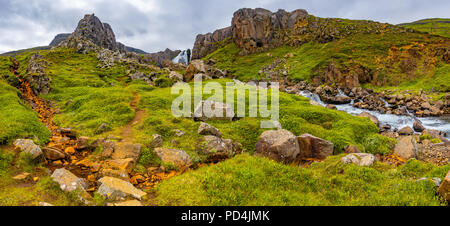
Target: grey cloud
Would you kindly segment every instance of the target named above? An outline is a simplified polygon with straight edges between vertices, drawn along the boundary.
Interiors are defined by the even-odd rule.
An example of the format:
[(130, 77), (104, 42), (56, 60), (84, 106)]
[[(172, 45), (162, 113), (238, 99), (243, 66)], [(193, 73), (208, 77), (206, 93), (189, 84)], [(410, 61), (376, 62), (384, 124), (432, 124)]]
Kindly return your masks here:
[(446, 0), (425, 1), (421, 0), (319, 0), (175, 0), (117, 0), (113, 1), (101, 0), (79, 0), (75, 1), (67, 0), (0, 0), (0, 52), (46, 45), (59, 33), (72, 32), (84, 14), (95, 13), (102, 21), (110, 24), (115, 32), (118, 40), (123, 43), (150, 52), (162, 50), (166, 48), (177, 49), (191, 48), (197, 34), (210, 32), (230, 25), (233, 12), (242, 7), (253, 8), (260, 7), (275, 11), (281, 8), (289, 11), (302, 8), (314, 15), (322, 17), (340, 17), (354, 19), (367, 19), (395, 24), (433, 17), (448, 17), (450, 6), (450, 1)]

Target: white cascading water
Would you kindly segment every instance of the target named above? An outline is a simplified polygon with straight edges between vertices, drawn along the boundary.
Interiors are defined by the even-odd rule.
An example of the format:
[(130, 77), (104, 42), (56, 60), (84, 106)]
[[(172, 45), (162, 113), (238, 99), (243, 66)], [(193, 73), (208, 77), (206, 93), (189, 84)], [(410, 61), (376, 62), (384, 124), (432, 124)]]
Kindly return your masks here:
[[(397, 129), (399, 130), (406, 126), (410, 126), (412, 128), (414, 123), (416, 119), (420, 120), (425, 128), (430, 129), (442, 131), (446, 133), (448, 138), (450, 135), (450, 116), (434, 117), (425, 117), (417, 118), (413, 114), (405, 115), (400, 116), (392, 114), (381, 114), (380, 112), (357, 108), (353, 106), (353, 99), (352, 103), (348, 104), (336, 105), (337, 109), (348, 113), (354, 115), (358, 115), (363, 112), (367, 112), (377, 117), (381, 125), (390, 124), (392, 129)], [(323, 106), (327, 105), (320, 99), (319, 95), (306, 90), (304, 90), (299, 92), (299, 95), (303, 96), (318, 103)], [(343, 95), (343, 92), (339, 92), (339, 95)], [(389, 104), (385, 101), (384, 101), (387, 107)]]
[(184, 50), (180, 52), (180, 54), (173, 59), (172, 62), (177, 63), (181, 63), (186, 64), (188, 63), (188, 59), (187, 52), (188, 51)]

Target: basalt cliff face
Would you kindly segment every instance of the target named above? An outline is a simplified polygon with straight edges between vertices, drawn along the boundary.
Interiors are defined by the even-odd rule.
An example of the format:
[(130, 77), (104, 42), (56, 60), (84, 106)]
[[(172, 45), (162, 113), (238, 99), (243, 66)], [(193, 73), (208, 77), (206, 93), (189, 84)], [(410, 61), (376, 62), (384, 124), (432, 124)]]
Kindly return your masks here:
[(214, 52), (218, 47), (218, 43), (224, 41), (224, 40), (233, 36), (232, 30), (232, 26), (220, 29), (219, 29), (213, 32), (214, 33), (201, 34), (197, 35), (196, 39), (192, 53), (192, 59), (199, 59), (204, 57), (210, 53)]

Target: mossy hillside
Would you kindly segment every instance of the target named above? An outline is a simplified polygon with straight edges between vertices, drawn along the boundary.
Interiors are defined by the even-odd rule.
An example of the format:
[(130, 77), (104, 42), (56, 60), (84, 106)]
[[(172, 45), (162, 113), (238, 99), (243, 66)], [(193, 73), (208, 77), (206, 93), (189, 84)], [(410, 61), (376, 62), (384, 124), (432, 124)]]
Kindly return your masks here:
[[(372, 79), (366, 83), (378, 86), (404, 86), (403, 84), (420, 81), (431, 82), (426, 88), (430, 90), (434, 88), (444, 91), (449, 89), (449, 84), (438, 82), (432, 82), (434, 76), (441, 77), (440, 70), (447, 65), (442, 60), (442, 55), (435, 54), (439, 49), (447, 47), (450, 42), (447, 38), (415, 32), (382, 32), (376, 33), (367, 31), (352, 33), (341, 38), (327, 43), (321, 43), (313, 40), (297, 46), (283, 46), (258, 53), (242, 56), (238, 47), (233, 43), (228, 44), (207, 56), (203, 60), (215, 59), (220, 69), (225, 69), (231, 72), (236, 78), (246, 81), (256, 79), (264, 79), (266, 75), (257, 73), (264, 67), (270, 65), (277, 60), (283, 61), (275, 69), (275, 71), (288, 70), (288, 77), (296, 81), (304, 80), (311, 82), (313, 77), (322, 75), (322, 70), (332, 63), (344, 74), (351, 74), (361, 69), (366, 69)], [(359, 29), (358, 25), (355, 25), (355, 30)], [(340, 21), (336, 26), (342, 26)]]
[(398, 25), (406, 28), (409, 28), (428, 33), (443, 36), (449, 38), (450, 38), (450, 19), (444, 18), (434, 18), (432, 19), (425, 19), (409, 23), (400, 24)]
[(209, 205), (218, 206), (254, 206), (258, 205), (275, 206), (380, 206), (438, 206), (446, 204), (436, 194), (436, 185), (430, 180), (416, 181), (423, 177), (431, 178), (436, 177), (443, 178), (450, 169), (449, 165), (440, 167), (414, 160), (408, 161), (404, 166), (396, 167), (377, 162), (373, 167), (359, 167), (355, 165), (345, 165), (339, 161), (343, 155), (335, 156), (329, 158), (323, 162), (315, 163), (308, 168), (285, 165), (263, 158), (244, 154), (221, 163), (211, 166), (201, 168), (164, 181), (156, 188), (156, 198), (150, 201), (159, 205), (174, 205), (187, 206), (196, 205), (205, 206)]
[[(284, 128), (298, 135), (308, 133), (329, 140), (335, 144), (336, 153), (342, 152), (344, 147), (351, 144), (357, 145), (363, 150), (367, 149), (375, 153), (385, 153), (385, 148), (391, 141), (376, 136), (377, 130), (376, 126), (366, 118), (356, 117), (343, 112), (310, 105), (308, 99), (298, 96), (284, 93), (280, 93), (279, 101), (280, 105), (280, 122)], [(196, 133), (200, 123), (188, 118), (177, 118), (172, 115), (171, 109), (172, 101), (179, 95), (171, 95), (171, 88), (155, 88), (142, 84), (134, 83), (128, 87), (141, 95), (139, 108), (146, 110), (147, 116), (142, 124), (135, 126), (135, 135), (137, 140), (151, 148), (152, 134), (160, 134), (163, 138), (165, 147), (170, 147), (185, 150), (196, 161), (200, 161), (202, 156), (197, 153), (195, 146), (202, 137)], [(260, 126), (260, 122), (267, 119), (259, 116), (257, 118), (245, 117), (235, 121), (224, 121), (216, 120), (207, 122), (220, 130), (225, 138), (240, 142), (243, 146), (244, 151), (253, 153), (258, 138), (264, 130)], [(371, 138), (379, 141), (379, 149), (368, 142)], [(177, 137), (173, 131), (177, 129), (181, 130), (186, 133), (181, 137)], [(224, 86), (232, 80), (213, 80)], [(247, 113), (250, 105), (248, 96), (246, 92), (246, 109)], [(153, 159), (149, 148), (148, 156), (144, 159)], [(202, 98), (206, 99), (211, 96), (205, 94)], [(237, 100), (233, 109), (237, 110)], [(224, 101), (220, 97), (217, 101)], [(173, 144), (173, 140), (179, 141)], [(192, 112), (194, 108), (192, 101)]]
[(37, 113), (33, 111), (29, 105), (19, 98), (19, 91), (15, 88), (7, 84), (4, 80), (0, 80), (0, 144), (7, 144), (11, 143), (18, 138), (34, 138), (35, 135), (38, 139), (38, 142), (42, 144), (48, 141), (50, 134), (49, 130), (39, 121)]

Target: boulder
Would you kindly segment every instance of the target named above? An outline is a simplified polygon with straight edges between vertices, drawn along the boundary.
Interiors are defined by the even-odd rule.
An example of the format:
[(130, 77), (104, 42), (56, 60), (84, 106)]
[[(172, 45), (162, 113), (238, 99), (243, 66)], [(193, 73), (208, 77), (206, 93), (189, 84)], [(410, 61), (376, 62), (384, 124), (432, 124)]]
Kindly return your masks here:
[(132, 158), (129, 158), (125, 159), (113, 159), (104, 161), (102, 165), (102, 168), (105, 168), (117, 170), (124, 170), (128, 172), (129, 173), (131, 173), (133, 169), (133, 160)]
[(84, 150), (89, 148), (89, 140), (90, 138), (88, 137), (82, 136), (78, 138), (76, 142), (77, 144), (77, 149), (80, 150)]
[(222, 137), (222, 135), (218, 129), (206, 123), (202, 122), (201, 122), (199, 127), (198, 130), (198, 134), (203, 135), (210, 135), (220, 137)]
[(362, 113), (358, 116), (363, 117), (369, 118), (373, 123), (375, 123), (376, 126), (379, 127), (379, 121), (377, 117), (367, 112), (364, 112)]
[(163, 141), (162, 136), (158, 134), (155, 134), (152, 136), (153, 138), (151, 145), (154, 148), (162, 147), (163, 145)]
[(446, 200), (450, 203), (450, 171), (449, 171), (444, 179), (441, 184), (438, 190), (438, 193)]
[(106, 168), (102, 168), (99, 173), (101, 176), (106, 177), (112, 177), (120, 179), (126, 181), (130, 181), (129, 173), (127, 170), (123, 169), (116, 169)]
[(322, 160), (327, 158), (329, 156), (333, 155), (334, 147), (333, 143), (329, 141), (313, 136), (309, 134), (305, 134), (298, 137), (298, 141), (300, 149), (300, 154), (298, 157), (301, 159), (307, 159), (309, 158), (318, 159)]
[(229, 139), (223, 139), (216, 136), (208, 135), (201, 138), (200, 142), (197, 144), (196, 148), (197, 152), (202, 153), (207, 155), (207, 162), (215, 162), (229, 158), (233, 156), (241, 151), (241, 146), (240, 144)]
[(337, 107), (335, 105), (331, 104), (327, 104), (326, 107), (326, 108), (334, 110), (337, 110)]
[(348, 145), (350, 146), (346, 146), (344, 149), (346, 154), (347, 153), (349, 154), (354, 153), (361, 153), (361, 152), (357, 147), (353, 145)]
[(183, 75), (175, 71), (171, 71), (169, 75), (169, 78), (177, 81), (183, 81)]
[(51, 176), (55, 182), (57, 182), (60, 186), (61, 190), (68, 192), (73, 192), (77, 190), (84, 191), (87, 187), (87, 185), (84, 179), (80, 178), (79, 178), (69, 171), (63, 168), (59, 169), (56, 169)]
[(425, 128), (419, 120), (415, 120), (415, 121), (413, 125), (414, 131), (418, 132), (422, 132), (426, 129)]
[(395, 154), (406, 160), (408, 160), (412, 158), (416, 158), (418, 151), (417, 143), (414, 137), (412, 136), (402, 136), (397, 139), (397, 143), (394, 149), (394, 154)]
[(233, 108), (229, 105), (225, 103), (207, 100), (205, 101), (201, 101), (196, 107), (194, 111), (194, 119), (197, 120), (201, 121), (214, 120), (227, 120), (232, 121), (234, 117), (234, 112)]
[(404, 136), (408, 136), (413, 135), (414, 132), (412, 128), (408, 126), (407, 126), (403, 128), (399, 131), (398, 132), (399, 135)]
[(76, 130), (75, 132), (72, 128), (60, 128), (59, 131), (63, 136), (66, 136), (72, 138), (76, 138), (77, 136)]
[(31, 155), (33, 159), (35, 159), (42, 155), (43, 153), (40, 147), (33, 142), (32, 140), (26, 139), (18, 139), (13, 142), (15, 148), (19, 148), (22, 151)]
[(146, 193), (136, 188), (130, 183), (126, 181), (117, 178), (109, 177), (104, 177), (99, 180), (100, 185), (97, 192), (105, 197), (109, 200), (119, 201), (123, 200), (127, 198), (135, 198), (141, 200), (146, 194)]
[(156, 148), (154, 151), (163, 162), (168, 163), (169, 163), (180, 169), (183, 169), (188, 168), (193, 164), (192, 160), (188, 154), (185, 151), (181, 150), (172, 149), (164, 148)]
[(59, 150), (53, 148), (45, 147), (44, 146), (43, 150), (47, 159), (54, 161), (56, 160), (65, 159), (66, 157), (65, 153)]
[(341, 161), (345, 164), (355, 164), (359, 166), (371, 166), (376, 161), (376, 157), (372, 154), (364, 153), (353, 153), (341, 158)]
[(255, 154), (260, 156), (264, 156), (275, 160), (279, 162), (290, 163), (296, 160), (297, 157), (300, 153), (300, 149), (297, 137), (289, 131), (281, 129), (282, 130), (269, 130), (262, 133), (257, 142), (256, 147)]
[(188, 82), (192, 80), (194, 78), (195, 74), (204, 74), (208, 72), (208, 70), (209, 66), (204, 63), (204, 61), (200, 60), (192, 60), (188, 67), (186, 68), (185, 77), (185, 81)]
[(125, 143), (118, 143), (112, 155), (111, 156), (112, 159), (124, 159), (131, 158), (133, 163), (133, 167), (137, 162), (140, 156), (141, 149), (141, 145), (139, 144)]

